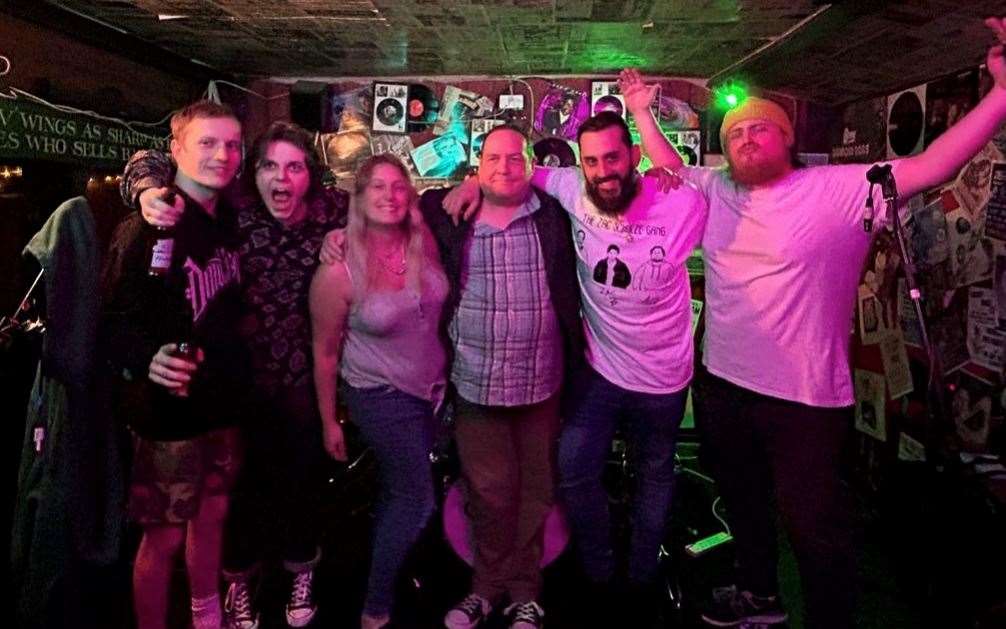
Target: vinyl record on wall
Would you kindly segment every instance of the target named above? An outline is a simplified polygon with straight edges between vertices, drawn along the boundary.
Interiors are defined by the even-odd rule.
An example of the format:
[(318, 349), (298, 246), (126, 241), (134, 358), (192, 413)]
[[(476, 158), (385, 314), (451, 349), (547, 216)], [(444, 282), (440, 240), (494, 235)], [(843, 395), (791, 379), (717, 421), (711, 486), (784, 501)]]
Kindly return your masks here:
[(887, 159), (892, 159), (916, 154), (922, 150), (923, 146), (925, 123), (925, 96), (926, 86), (922, 85), (888, 97), (887, 133), (888, 143)]
[(576, 165), (576, 158), (573, 149), (568, 142), (560, 138), (554, 137), (541, 139), (534, 144), (533, 149), (536, 160), (539, 165), (549, 167), (567, 167)]
[(424, 131), (436, 122), (439, 111), (439, 102), (435, 97), (432, 90), (427, 86), (420, 84), (410, 84), (408, 90), (407, 119), (407, 131), (411, 133)]
[(394, 126), (400, 124), (403, 113), (403, 109), (398, 99), (386, 98), (377, 102), (375, 110), (376, 110), (378, 120), (384, 125)]

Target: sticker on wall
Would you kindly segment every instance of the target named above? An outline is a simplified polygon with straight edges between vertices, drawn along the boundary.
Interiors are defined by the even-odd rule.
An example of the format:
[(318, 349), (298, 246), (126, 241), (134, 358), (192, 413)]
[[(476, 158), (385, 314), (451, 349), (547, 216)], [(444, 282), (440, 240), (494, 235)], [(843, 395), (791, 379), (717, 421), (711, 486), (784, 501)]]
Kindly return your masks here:
[(885, 393), (886, 381), (884, 375), (877, 373), (858, 369), (854, 371), (855, 401), (855, 428), (860, 431), (882, 442), (886, 442)]
[(498, 98), (498, 109), (503, 110), (515, 110), (520, 111), (524, 109), (524, 94), (500, 94)]

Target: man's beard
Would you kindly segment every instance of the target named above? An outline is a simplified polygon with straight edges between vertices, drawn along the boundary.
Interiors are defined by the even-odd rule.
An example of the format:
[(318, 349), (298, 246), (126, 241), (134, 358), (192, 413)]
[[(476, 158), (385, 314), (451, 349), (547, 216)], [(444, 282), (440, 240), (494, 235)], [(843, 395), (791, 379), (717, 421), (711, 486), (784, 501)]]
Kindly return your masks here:
[(748, 186), (754, 186), (763, 184), (779, 178), (788, 172), (791, 167), (788, 156), (784, 156), (750, 161), (746, 161), (742, 164), (735, 163), (731, 160), (730, 167), (731, 178), (737, 183)]
[[(637, 185), (635, 173), (630, 170), (625, 176), (611, 175), (604, 178), (586, 181), (586, 193), (600, 213), (608, 215), (621, 215), (628, 209), (637, 192)], [(599, 185), (611, 180), (616, 180), (620, 182), (619, 194), (615, 197), (604, 196), (599, 189)]]

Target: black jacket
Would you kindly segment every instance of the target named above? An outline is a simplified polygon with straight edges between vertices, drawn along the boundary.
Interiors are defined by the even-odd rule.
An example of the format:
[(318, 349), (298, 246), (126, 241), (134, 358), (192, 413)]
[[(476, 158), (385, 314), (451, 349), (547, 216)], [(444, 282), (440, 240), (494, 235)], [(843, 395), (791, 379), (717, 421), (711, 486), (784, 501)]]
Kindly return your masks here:
[[(240, 244), (234, 210), (221, 200), (217, 208), (218, 217), (214, 219), (188, 197), (186, 209), (176, 228), (171, 270), (165, 278), (150, 278), (147, 273), (151, 229), (137, 212), (127, 217), (116, 230), (102, 274), (103, 308), (100, 334), (103, 354), (122, 384), (118, 413), (139, 434), (150, 439), (167, 440), (187, 439), (221, 427), (237, 424), (247, 411), (244, 405), (251, 390), (247, 349), (240, 336), (239, 324), (242, 308), (238, 261)], [(170, 396), (165, 388), (148, 381), (149, 362), (162, 345), (185, 340), (204, 350), (205, 356), (189, 388), (189, 398)]]
[[(569, 216), (557, 200), (536, 188), (532, 188), (541, 205), (533, 216), (543, 256), (551, 300), (562, 332), (566, 373), (570, 373), (583, 360), (584, 340), (580, 312), (580, 292), (576, 272), (576, 259)], [(443, 338), (449, 338), (446, 333), (447, 325), (453, 317), (460, 300), (464, 248), (471, 229), (471, 223), (463, 220), (457, 227), (443, 209), (442, 202), (451, 189), (432, 189), (423, 193), (420, 202), (420, 210), (437, 243), (443, 267), (449, 283), (449, 293), (443, 309), (442, 328)], [(452, 348), (448, 347), (449, 362), (453, 356)], [(448, 375), (451, 368), (448, 362)]]

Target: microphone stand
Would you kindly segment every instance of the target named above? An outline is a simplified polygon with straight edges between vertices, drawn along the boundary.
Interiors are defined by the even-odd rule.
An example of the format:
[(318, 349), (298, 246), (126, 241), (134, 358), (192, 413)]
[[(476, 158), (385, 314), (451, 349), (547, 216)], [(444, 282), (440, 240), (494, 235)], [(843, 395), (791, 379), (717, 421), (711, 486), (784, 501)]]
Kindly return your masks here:
[(894, 177), (889, 164), (884, 166), (874, 165), (866, 175), (871, 185), (867, 204), (872, 206), (873, 185), (880, 185), (888, 217), (904, 267), (906, 284), (918, 321), (922, 343), (929, 360), (929, 373), (927, 397), (928, 421), (926, 427), (926, 441), (925, 445), (927, 460), (935, 464), (943, 459), (942, 449), (938, 447), (947, 425), (945, 419), (948, 415), (946, 403), (944, 375), (939, 353), (931, 341), (921, 301), (922, 296), (917, 281), (917, 269), (906, 241), (904, 229), (897, 207), (899, 198)]

